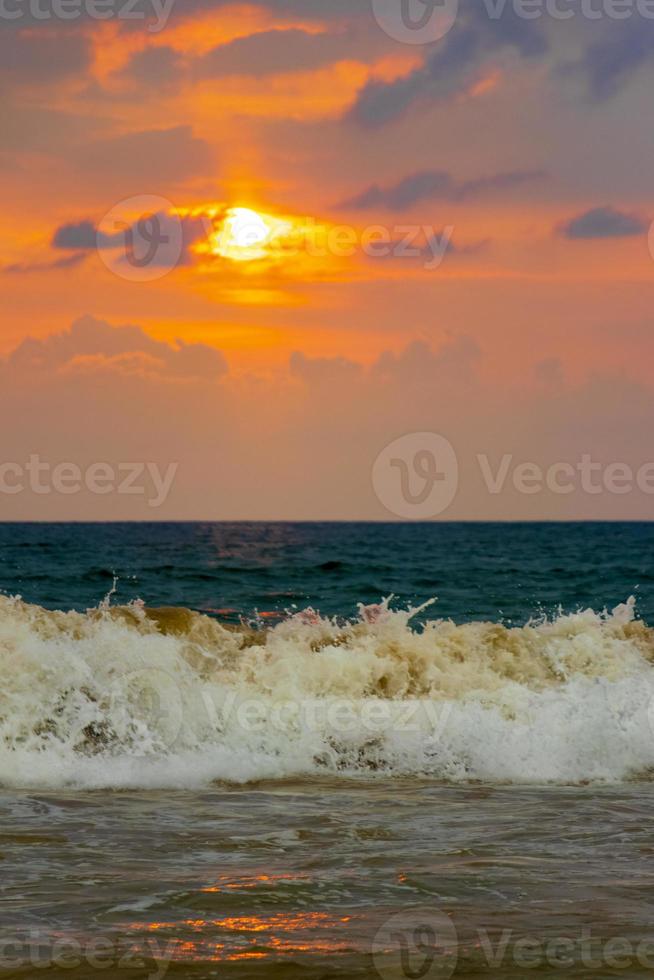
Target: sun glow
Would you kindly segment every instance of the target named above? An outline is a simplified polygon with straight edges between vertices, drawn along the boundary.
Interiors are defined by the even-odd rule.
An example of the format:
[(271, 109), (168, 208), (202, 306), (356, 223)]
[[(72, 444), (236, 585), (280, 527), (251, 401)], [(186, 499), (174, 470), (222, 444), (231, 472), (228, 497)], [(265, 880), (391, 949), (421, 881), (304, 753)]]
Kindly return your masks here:
[[(216, 282), (216, 272), (220, 273), (220, 289), (231, 289), (231, 302), (237, 294), (239, 303), (264, 302), (278, 304), (283, 294), (283, 302), (288, 302), (290, 293), (281, 294), (270, 289), (271, 283), (278, 283), (280, 279), (302, 279), (318, 270), (323, 276), (338, 262), (338, 251), (333, 249), (330, 239), (330, 226), (315, 217), (288, 213), (279, 214), (242, 205), (229, 205), (213, 202), (185, 209), (179, 213), (186, 226), (190, 252), (196, 259), (198, 272)], [(258, 284), (256, 291), (249, 288), (255, 280)], [(242, 288), (246, 280), (251, 285), (246, 289)]]
[(207, 251), (211, 254), (235, 261), (250, 261), (270, 258), (275, 250), (281, 248), (285, 239), (290, 235), (293, 229), (291, 222), (244, 207), (230, 207), (209, 238)]

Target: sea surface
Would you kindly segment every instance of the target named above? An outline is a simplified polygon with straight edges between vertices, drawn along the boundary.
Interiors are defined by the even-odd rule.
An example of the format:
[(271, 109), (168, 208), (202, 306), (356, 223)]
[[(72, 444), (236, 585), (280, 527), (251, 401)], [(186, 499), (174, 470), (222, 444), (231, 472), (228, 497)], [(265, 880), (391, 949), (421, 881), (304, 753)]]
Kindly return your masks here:
[(654, 977), (654, 550), (654, 524), (153, 524), (0, 524), (0, 977), (379, 978)]

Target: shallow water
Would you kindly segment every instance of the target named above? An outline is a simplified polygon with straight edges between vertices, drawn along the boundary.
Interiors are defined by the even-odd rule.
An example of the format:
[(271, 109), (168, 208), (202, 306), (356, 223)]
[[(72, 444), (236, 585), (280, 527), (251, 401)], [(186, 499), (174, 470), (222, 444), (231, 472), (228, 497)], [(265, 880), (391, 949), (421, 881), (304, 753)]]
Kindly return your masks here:
[[(0, 802), (4, 975), (36, 975), (37, 962), (71, 977), (93, 975), (93, 958), (102, 964), (104, 976), (156, 976), (168, 968), (169, 975), (195, 977), (468, 976), (647, 976), (654, 970), (653, 787), (581, 788), (452, 787), (410, 780), (379, 781), (374, 784), (316, 780), (235, 788), (215, 787), (200, 793), (171, 792), (1, 793)], [(26, 957), (25, 972), (7, 968), (7, 958)], [(409, 973), (399, 961), (402, 936), (407, 944)], [(23, 940), (23, 953), (6, 944)]]

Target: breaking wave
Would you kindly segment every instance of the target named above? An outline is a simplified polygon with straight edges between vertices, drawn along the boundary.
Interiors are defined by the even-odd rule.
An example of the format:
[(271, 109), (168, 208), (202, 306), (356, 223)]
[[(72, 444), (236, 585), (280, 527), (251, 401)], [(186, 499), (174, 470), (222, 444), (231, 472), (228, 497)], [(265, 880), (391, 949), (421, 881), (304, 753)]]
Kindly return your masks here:
[(343, 624), (307, 609), (268, 629), (232, 627), (185, 608), (148, 609), (139, 601), (120, 607), (101, 606), (86, 613), (49, 611), (16, 598), (0, 597), (0, 784), (13, 787), (193, 788), (218, 780), (233, 782), (322, 776), (418, 776), (443, 780), (542, 783), (646, 779), (654, 769), (654, 631), (636, 617), (633, 598), (610, 613), (587, 610), (513, 627), (487, 622), (455, 623), (437, 618), (413, 629), (411, 619), (419, 610), (392, 610), (387, 602), (359, 608), (358, 619)]

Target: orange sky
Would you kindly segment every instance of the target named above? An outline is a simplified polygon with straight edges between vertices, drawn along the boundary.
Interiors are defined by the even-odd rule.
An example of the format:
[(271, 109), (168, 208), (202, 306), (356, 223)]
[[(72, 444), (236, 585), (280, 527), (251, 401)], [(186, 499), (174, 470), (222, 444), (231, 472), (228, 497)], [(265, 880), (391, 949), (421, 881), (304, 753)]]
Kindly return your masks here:
[[(30, 21), (28, 16), (0, 24), (0, 73), (3, 86), (0, 209), (0, 284), (2, 288), (5, 454), (50, 453), (53, 459), (173, 458), (180, 466), (174, 494), (155, 516), (138, 500), (0, 496), (1, 517), (353, 517), (389, 517), (370, 485), (371, 466), (382, 447), (406, 431), (443, 431), (467, 459), (479, 452), (516, 452), (544, 463), (594, 451), (609, 459), (654, 457), (647, 432), (652, 389), (649, 330), (654, 264), (648, 241), (654, 136), (650, 64), (638, 40), (652, 23), (510, 20), (493, 21), (463, 1), (450, 33), (429, 44), (404, 43), (382, 29), (369, 0), (262, 0), (246, 5), (206, 0), (177, 0), (164, 26), (153, 32), (150, 0), (138, 0), (151, 20), (124, 21), (117, 0), (108, 19)], [(650, 516), (649, 497), (494, 499), (472, 481), (446, 517)], [(198, 370), (204, 356), (221, 370)]]

